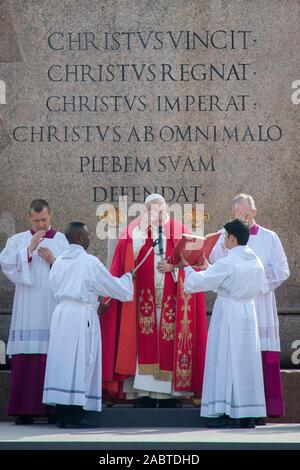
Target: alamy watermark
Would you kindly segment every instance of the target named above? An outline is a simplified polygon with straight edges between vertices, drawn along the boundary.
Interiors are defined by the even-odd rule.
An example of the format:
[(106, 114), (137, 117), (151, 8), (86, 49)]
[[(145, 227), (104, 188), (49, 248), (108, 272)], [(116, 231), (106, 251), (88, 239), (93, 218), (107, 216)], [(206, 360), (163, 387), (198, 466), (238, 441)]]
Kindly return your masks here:
[[(119, 202), (117, 206), (109, 203), (102, 204), (97, 207), (96, 214), (99, 220), (96, 227), (96, 234), (98, 239), (103, 240), (113, 240), (126, 238), (129, 232), (125, 230), (132, 220), (137, 219), (142, 220), (148, 213), (149, 222), (149, 226), (153, 226), (164, 225), (170, 217), (180, 223), (174, 226), (174, 238), (180, 238), (182, 234), (182, 229), (181, 224), (184, 225), (185, 230), (194, 235), (199, 236), (204, 236), (204, 226), (207, 216), (204, 212), (204, 204), (194, 204), (186, 203), (182, 205), (178, 203), (168, 205), (163, 199), (145, 203), (136, 203), (128, 204), (127, 197), (119, 197)], [(171, 235), (164, 231), (167, 237)], [(170, 229), (168, 224), (166, 230)]]
[(294, 366), (295, 365), (300, 365), (300, 339), (298, 340), (293, 341), (292, 345), (292, 349), (294, 349), (296, 350), (292, 353), (291, 360)]

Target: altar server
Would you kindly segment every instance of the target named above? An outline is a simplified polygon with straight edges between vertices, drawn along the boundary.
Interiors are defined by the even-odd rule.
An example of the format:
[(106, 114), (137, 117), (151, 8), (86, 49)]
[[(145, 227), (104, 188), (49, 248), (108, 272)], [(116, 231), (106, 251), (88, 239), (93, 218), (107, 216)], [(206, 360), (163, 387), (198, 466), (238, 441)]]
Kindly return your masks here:
[(52, 319), (51, 326), (49, 348), (43, 399), (44, 403), (58, 406), (58, 425), (64, 427), (88, 427), (94, 425), (87, 418), (83, 410), (101, 411), (101, 356), (101, 342), (100, 327), (97, 312), (99, 296), (108, 296), (124, 302), (132, 301), (133, 295), (133, 288), (132, 275), (129, 271), (119, 278), (112, 276), (103, 264), (96, 257), (86, 253), (90, 242), (89, 233), (85, 225), (79, 222), (72, 222), (67, 227), (66, 236), (70, 244), (69, 248), (56, 260), (50, 274), (50, 286), (57, 303)]
[(251, 249), (246, 246), (249, 236), (249, 228), (247, 224), (237, 219), (225, 224), (225, 244), (229, 252), (227, 256), (219, 260), (212, 266), (205, 265), (206, 270), (197, 272), (189, 266), (185, 267), (185, 280), (184, 287), (187, 293), (192, 293), (200, 291), (217, 291), (217, 298), (213, 310), (209, 329), (202, 396), (201, 416), (219, 418), (207, 425), (214, 427), (255, 427), (254, 418), (266, 416), (262, 365), (258, 327), (255, 308), (254, 298), (266, 285), (264, 269), (261, 262)]
[[(281, 241), (276, 233), (257, 224), (254, 218), (257, 212), (254, 200), (250, 195), (244, 194), (240, 194), (234, 197), (232, 204), (232, 210), (234, 216), (246, 221), (250, 227), (250, 235), (248, 246), (253, 250), (263, 263), (267, 280), (264, 292), (259, 292), (255, 299), (259, 330), (263, 365), (265, 393), (267, 412), (267, 416), (272, 417), (279, 417), (285, 414), (282, 388), (280, 372), (280, 344), (279, 323), (276, 304), (275, 291), (290, 275), (288, 263)], [(224, 245), (224, 233), (219, 239), (209, 259), (213, 262), (222, 257), (229, 253)], [(261, 420), (259, 424), (264, 424)]]

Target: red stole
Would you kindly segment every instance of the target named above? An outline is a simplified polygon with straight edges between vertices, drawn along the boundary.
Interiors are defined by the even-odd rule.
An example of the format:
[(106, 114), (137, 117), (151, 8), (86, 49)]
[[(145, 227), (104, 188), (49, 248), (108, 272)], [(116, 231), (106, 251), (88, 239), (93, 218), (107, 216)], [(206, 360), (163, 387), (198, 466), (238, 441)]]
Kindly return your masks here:
[[(138, 354), (139, 372), (142, 374), (151, 374), (165, 380), (170, 380), (172, 377), (174, 358), (174, 344), (176, 312), (177, 285), (174, 281), (172, 273), (165, 273), (164, 278), (163, 293), (161, 309), (160, 325), (157, 324), (156, 307), (155, 275), (154, 270), (154, 252), (153, 250), (137, 273), (136, 278), (137, 314), (138, 322)], [(137, 264), (143, 259), (151, 246), (153, 240), (148, 231), (148, 237), (137, 258)], [(174, 242), (173, 238), (166, 239), (166, 259), (171, 253), (174, 246)]]

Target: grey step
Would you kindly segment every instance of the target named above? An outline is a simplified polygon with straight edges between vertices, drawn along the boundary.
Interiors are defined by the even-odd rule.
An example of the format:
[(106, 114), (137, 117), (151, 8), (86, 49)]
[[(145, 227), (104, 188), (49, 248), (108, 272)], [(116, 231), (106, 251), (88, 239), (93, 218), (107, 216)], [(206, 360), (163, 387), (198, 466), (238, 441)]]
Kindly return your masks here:
[(131, 427), (195, 427), (205, 427), (206, 419), (200, 417), (200, 412), (199, 408), (188, 407), (178, 408), (135, 408), (129, 407), (115, 406), (111, 408), (106, 408), (104, 407), (101, 413), (97, 413), (89, 412), (89, 420), (94, 423), (98, 424), (100, 427), (107, 428), (122, 427), (126, 428)]
[[(150, 409), (130, 408), (129, 406), (115, 405), (115, 407), (109, 408), (104, 407), (103, 412), (99, 414), (91, 413), (91, 419), (99, 420), (99, 425), (107, 427), (126, 427), (130, 426), (139, 427), (174, 427), (198, 427), (203, 425), (203, 421), (200, 417), (199, 409), (191, 406), (186, 406), (182, 408), (171, 409), (166, 409), (154, 408)], [(286, 411), (286, 416), (278, 419), (268, 419), (269, 422), (286, 423), (300, 423), (300, 370), (282, 370), (281, 373)], [(7, 417), (7, 406), (10, 384), (10, 371), (0, 370), (0, 421), (6, 421), (11, 419)]]

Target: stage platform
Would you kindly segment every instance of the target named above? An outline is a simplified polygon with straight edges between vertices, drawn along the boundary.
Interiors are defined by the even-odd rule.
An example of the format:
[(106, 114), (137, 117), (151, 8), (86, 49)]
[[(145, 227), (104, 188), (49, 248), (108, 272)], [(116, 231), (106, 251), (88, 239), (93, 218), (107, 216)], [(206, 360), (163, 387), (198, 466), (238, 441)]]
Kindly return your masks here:
[(198, 450), (211, 449), (215, 450), (230, 449), (246, 449), (250, 450), (261, 449), (280, 449), (285, 450), (300, 449), (300, 424), (271, 424), (253, 429), (225, 430), (215, 430), (204, 428), (157, 428), (151, 427), (135, 428), (131, 427), (115, 428), (79, 429), (69, 430), (59, 429), (54, 425), (40, 424), (25, 426), (17, 426), (12, 423), (0, 423), (0, 450), (45, 450), (49, 449), (64, 450), (97, 450), (101, 451), (118, 450)]

